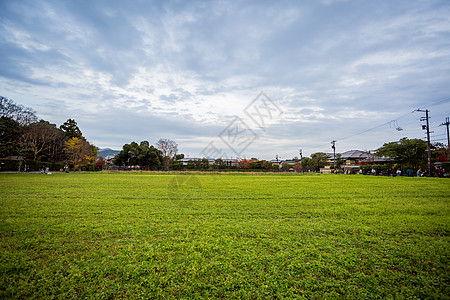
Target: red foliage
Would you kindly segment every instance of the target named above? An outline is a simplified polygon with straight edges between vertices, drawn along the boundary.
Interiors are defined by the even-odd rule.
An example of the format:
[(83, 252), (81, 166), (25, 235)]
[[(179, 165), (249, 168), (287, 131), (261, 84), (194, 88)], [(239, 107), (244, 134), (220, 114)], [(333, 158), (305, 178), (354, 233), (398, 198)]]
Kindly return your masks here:
[(98, 158), (95, 164), (95, 167), (99, 167), (100, 168), (106, 164), (106, 160), (102, 157), (101, 157), (99, 158)]
[(240, 168), (246, 169), (250, 168), (250, 161), (246, 159), (243, 159), (239, 160), (238, 164)]

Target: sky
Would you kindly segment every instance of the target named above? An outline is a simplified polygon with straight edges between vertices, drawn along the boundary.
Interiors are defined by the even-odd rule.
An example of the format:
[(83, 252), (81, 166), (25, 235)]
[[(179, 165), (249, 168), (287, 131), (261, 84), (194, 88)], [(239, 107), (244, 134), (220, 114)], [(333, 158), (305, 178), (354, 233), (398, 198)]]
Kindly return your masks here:
[(330, 141), (336, 140), (336, 152), (342, 152), (353, 149), (374, 150), (386, 143), (404, 138), (425, 138), (421, 118), (426, 114), (415, 109), (429, 110), (431, 141), (447, 144), (445, 126), (440, 126), (450, 114), (450, 1), (399, 1), (395, 0), (365, 1), (326, 0), (318, 1), (164, 1), (0, 0), (0, 95), (35, 110), (39, 117), (59, 126), (69, 118), (75, 119), (86, 138), (100, 148), (121, 149), (125, 143), (147, 141), (155, 145), (160, 138), (175, 140), (180, 152), (190, 157), (258, 158), (265, 159), (298, 157), (300, 148), (304, 157), (316, 152), (332, 152)]

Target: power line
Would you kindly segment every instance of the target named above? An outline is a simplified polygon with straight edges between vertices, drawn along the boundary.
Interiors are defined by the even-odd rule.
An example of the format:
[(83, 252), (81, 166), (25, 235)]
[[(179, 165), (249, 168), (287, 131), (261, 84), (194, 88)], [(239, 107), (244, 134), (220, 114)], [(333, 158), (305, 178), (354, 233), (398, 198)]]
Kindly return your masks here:
[[(337, 139), (337, 141), (347, 140), (347, 139), (363, 134), (382, 127), (387, 125), (396, 124), (397, 124), (396, 128), (395, 129), (399, 131), (403, 131), (403, 129), (398, 125), (398, 119), (399, 120), (408, 116), (413, 116), (414, 118), (414, 112), (418, 110), (414, 110), (398, 117), (397, 118), (387, 122), (360, 132), (358, 132), (354, 134), (340, 138)], [(438, 105), (445, 102), (450, 102), (450, 97), (447, 97), (439, 99), (437, 101), (430, 103), (432, 104), (424, 103), (423, 107), (424, 106), (427, 105), (428, 107)], [(320, 148), (325, 147), (329, 143), (325, 143), (314, 147), (312, 148)], [(404, 130), (409, 132), (413, 131), (417, 131), (415, 130)], [(421, 119), (413, 118), (417, 121)], [(411, 121), (409, 121), (407, 124), (411, 123)], [(428, 117), (427, 122), (429, 118)]]

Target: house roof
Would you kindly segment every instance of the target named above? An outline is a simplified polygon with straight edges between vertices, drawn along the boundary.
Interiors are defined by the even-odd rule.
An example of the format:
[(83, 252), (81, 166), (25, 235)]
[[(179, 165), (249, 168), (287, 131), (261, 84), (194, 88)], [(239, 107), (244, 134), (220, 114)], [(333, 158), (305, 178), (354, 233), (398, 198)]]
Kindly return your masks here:
[(343, 152), (340, 156), (344, 159), (365, 159), (369, 157), (368, 153), (360, 150), (348, 150), (350, 151)]

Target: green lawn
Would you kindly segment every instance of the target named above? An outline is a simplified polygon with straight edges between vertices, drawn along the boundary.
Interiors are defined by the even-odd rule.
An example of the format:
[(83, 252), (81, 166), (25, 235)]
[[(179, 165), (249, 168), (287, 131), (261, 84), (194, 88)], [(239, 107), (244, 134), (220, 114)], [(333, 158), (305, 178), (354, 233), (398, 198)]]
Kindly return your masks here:
[(450, 213), (450, 180), (435, 178), (394, 178), (369, 176), (268, 174), (177, 175), (173, 174), (116, 174), (73, 173), (69, 174), (0, 174), (0, 259), (1, 265), (0, 298), (205, 298), (349, 298), (358, 299), (387, 298), (450, 298)]

